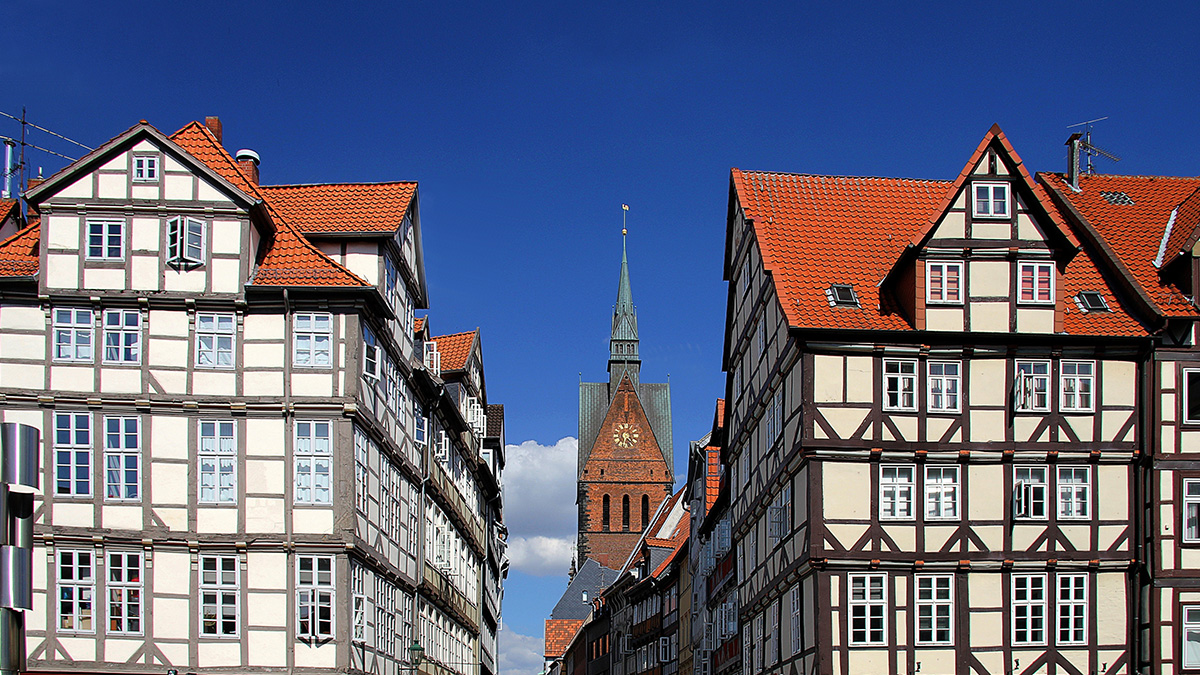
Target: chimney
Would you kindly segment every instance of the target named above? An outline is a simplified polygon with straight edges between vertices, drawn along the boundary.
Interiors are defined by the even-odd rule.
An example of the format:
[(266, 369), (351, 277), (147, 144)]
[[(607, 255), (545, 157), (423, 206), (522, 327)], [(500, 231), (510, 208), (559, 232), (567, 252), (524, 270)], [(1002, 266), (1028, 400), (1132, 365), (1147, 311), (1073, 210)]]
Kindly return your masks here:
[(222, 143), (222, 125), (218, 116), (207, 116), (205, 119), (205, 125), (215, 137), (218, 143)]
[(259, 183), (259, 166), (260, 160), (259, 156), (255, 151), (248, 149), (242, 149), (237, 151), (235, 157), (241, 171), (250, 182), (257, 186)]
[(1068, 156), (1067, 182), (1076, 193), (1080, 191), (1079, 184), (1080, 140), (1083, 134), (1076, 132), (1071, 135), (1065, 144), (1069, 147)]

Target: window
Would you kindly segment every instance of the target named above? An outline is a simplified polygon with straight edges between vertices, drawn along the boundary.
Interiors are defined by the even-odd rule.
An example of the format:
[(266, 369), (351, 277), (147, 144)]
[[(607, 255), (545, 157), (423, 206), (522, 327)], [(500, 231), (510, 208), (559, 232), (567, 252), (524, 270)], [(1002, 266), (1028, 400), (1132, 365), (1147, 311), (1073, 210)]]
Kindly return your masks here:
[(54, 310), (54, 325), (55, 345), (54, 360), (91, 363), (93, 356), (93, 315), (90, 309), (59, 308)]
[(106, 500), (113, 501), (135, 501), (140, 499), (140, 417), (105, 417), (105, 447), (104, 451)]
[(885, 617), (887, 609), (887, 603), (885, 585), (887, 575), (881, 574), (849, 575), (850, 591), (850, 645), (881, 645), (885, 643)]
[(1200, 667), (1200, 606), (1184, 606), (1182, 610), (1183, 618), (1183, 627), (1182, 631), (1183, 639), (1183, 655), (1184, 667), (1191, 668)]
[(302, 638), (333, 638), (333, 611), (334, 597), (333, 574), (333, 557), (302, 555), (297, 557), (297, 626), (298, 636)]
[(1095, 363), (1091, 361), (1063, 361), (1060, 365), (1060, 409), (1064, 411), (1089, 412), (1093, 411), (1093, 400)]
[(238, 635), (239, 593), (240, 566), (237, 556), (200, 556), (201, 634), (206, 636), (233, 637)]
[(790, 534), (793, 519), (792, 496), (792, 485), (790, 479), (775, 496), (770, 507), (768, 507), (768, 535), (772, 545), (776, 545)]
[(1086, 312), (1104, 312), (1111, 311), (1104, 297), (1100, 292), (1094, 291), (1080, 291), (1076, 296), (1076, 302), (1079, 307)]
[(914, 490), (914, 475), (915, 467), (911, 465), (883, 465), (880, 469), (880, 519), (913, 519), (912, 503)]
[(60, 632), (91, 633), (95, 631), (93, 623), (93, 599), (95, 584), (93, 569), (93, 552), (84, 550), (60, 550), (58, 552), (58, 612)]
[(1053, 263), (1047, 262), (1020, 262), (1019, 267), (1019, 302), (1025, 304), (1054, 304), (1054, 274)]
[(779, 659), (780, 635), (780, 601), (776, 600), (768, 608), (767, 614), (765, 658), (766, 664), (775, 664)]
[(917, 629), (917, 644), (952, 644), (953, 590), (953, 577), (949, 575), (918, 575), (916, 579)]
[(108, 633), (132, 635), (140, 635), (142, 631), (142, 554), (137, 552), (108, 552), (108, 579), (107, 584), (109, 603), (108, 617), (109, 621)]
[(352, 640), (358, 642), (365, 641), (366, 622), (365, 569), (360, 565), (352, 565), (351, 572), (352, 614)]
[(960, 362), (954, 361), (931, 361), (927, 363), (928, 373), (928, 409), (932, 412), (960, 412), (961, 366)]
[(158, 160), (157, 156), (149, 155), (135, 155), (133, 158), (133, 180), (136, 182), (157, 182), (158, 178)]
[(602, 502), (602, 527), (604, 531), (610, 531), (610, 495), (604, 494)]
[(1184, 421), (1188, 423), (1200, 423), (1200, 369), (1186, 369), (1183, 371), (1184, 381)]
[(858, 307), (859, 303), (857, 295), (852, 286), (843, 284), (833, 284), (827, 289), (826, 294), (831, 306), (845, 306)]
[(916, 381), (916, 361), (884, 359), (885, 393), (884, 410), (916, 411), (915, 389)]
[(203, 221), (188, 217), (176, 217), (167, 221), (167, 261), (171, 264), (183, 266), (196, 266), (204, 263), (204, 239), (205, 225)]
[(62, 496), (91, 496), (91, 458), (92, 454), (91, 419), (89, 413), (75, 413), (55, 412), (55, 426), (56, 494)]
[(798, 582), (790, 591), (791, 624), (791, 655), (798, 654), (801, 650), (802, 621), (801, 616), (801, 601), (800, 586)]
[(1014, 471), (1014, 518), (1043, 520), (1047, 518), (1046, 505), (1047, 479), (1047, 469), (1043, 467), (1016, 467)]
[(740, 295), (745, 296), (751, 290), (750, 265), (749, 252), (743, 260), (741, 273), (738, 281), (740, 289)]
[(649, 523), (649, 499), (648, 495), (643, 494), (641, 498), (641, 526), (644, 531)]
[(330, 313), (296, 313), (294, 322), (293, 345), (293, 364), (297, 366), (310, 366), (317, 367), (331, 365), (332, 317)]
[(103, 319), (104, 331), (104, 363), (130, 363), (135, 364), (140, 362), (141, 312), (137, 310), (105, 310)]
[(752, 645), (755, 672), (761, 672), (763, 668), (764, 657), (765, 623), (765, 614), (760, 614), (753, 619), (754, 625), (754, 634), (756, 638)]
[(199, 425), (199, 447), (198, 451), (199, 471), (199, 502), (204, 503), (235, 503), (237, 498), (236, 464), (237, 456), (237, 446), (234, 420), (200, 420)]
[(958, 502), (959, 492), (959, 466), (925, 466), (925, 515), (927, 519), (948, 520), (957, 520), (959, 516)]
[(376, 338), (373, 333), (365, 324), (363, 327), (364, 349), (363, 356), (363, 373), (368, 379), (377, 380), (380, 378), (380, 352)]
[(1087, 629), (1087, 576), (1083, 574), (1061, 574), (1057, 576), (1058, 595), (1056, 603), (1058, 619), (1058, 631), (1057, 640), (1058, 644), (1086, 644)]
[(622, 522), (624, 531), (628, 531), (630, 528), (630, 504), (629, 495), (622, 496)]
[(759, 318), (756, 327), (757, 353), (760, 358), (764, 356), (766, 352), (766, 338), (765, 315)]
[(196, 363), (197, 367), (220, 368), (232, 368), (234, 364), (234, 315), (230, 313), (210, 313), (202, 312), (197, 314), (196, 324), (197, 344), (197, 354)]
[(973, 215), (977, 217), (994, 218), (1007, 218), (1010, 212), (1009, 205), (1009, 187), (1007, 183), (974, 183)]
[(297, 421), (295, 436), (295, 503), (326, 504), (331, 503), (331, 464), (332, 460), (331, 433), (331, 423), (327, 421)]
[(961, 304), (962, 300), (961, 289), (961, 281), (963, 266), (963, 262), (926, 261), (926, 300), (930, 303)]
[(88, 231), (88, 241), (87, 258), (94, 260), (122, 260), (124, 256), (124, 220), (95, 220), (89, 219), (87, 223)]
[(1012, 602), (1013, 644), (1042, 645), (1046, 643), (1045, 623), (1046, 613), (1046, 575), (1012, 575)]
[(1057, 471), (1058, 487), (1058, 518), (1084, 520), (1090, 518), (1090, 467), (1059, 467)]
[(1183, 515), (1184, 520), (1183, 535), (1183, 541), (1193, 543), (1200, 542), (1200, 479), (1188, 479), (1183, 481), (1183, 498), (1184, 502)]
[(1049, 386), (1050, 377), (1049, 375), (1050, 365), (1048, 361), (1016, 361), (1017, 376), (1015, 386), (1015, 410), (1025, 412), (1046, 412), (1050, 411)]

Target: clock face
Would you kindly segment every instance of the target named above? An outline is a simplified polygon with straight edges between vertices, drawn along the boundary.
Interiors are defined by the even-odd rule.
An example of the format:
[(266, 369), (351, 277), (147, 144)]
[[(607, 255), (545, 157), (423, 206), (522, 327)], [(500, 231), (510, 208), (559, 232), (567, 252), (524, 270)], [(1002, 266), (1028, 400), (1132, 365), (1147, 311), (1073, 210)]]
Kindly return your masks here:
[(615, 426), (613, 434), (613, 441), (616, 446), (622, 448), (632, 448), (639, 442), (639, 431), (634, 425), (627, 423), (620, 423)]

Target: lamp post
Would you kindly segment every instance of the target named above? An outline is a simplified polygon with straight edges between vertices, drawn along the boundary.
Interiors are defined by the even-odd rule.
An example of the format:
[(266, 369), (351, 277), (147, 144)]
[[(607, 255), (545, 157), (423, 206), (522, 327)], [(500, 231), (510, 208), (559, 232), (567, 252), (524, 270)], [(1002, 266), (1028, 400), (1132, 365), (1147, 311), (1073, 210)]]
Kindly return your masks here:
[(398, 667), (402, 670), (417, 671), (423, 659), (425, 649), (414, 639), (413, 643), (408, 649), (410, 656), (408, 664)]
[(38, 489), (40, 432), (31, 426), (5, 422), (0, 428), (0, 675), (15, 675), (26, 669), (24, 610), (32, 609), (33, 493)]

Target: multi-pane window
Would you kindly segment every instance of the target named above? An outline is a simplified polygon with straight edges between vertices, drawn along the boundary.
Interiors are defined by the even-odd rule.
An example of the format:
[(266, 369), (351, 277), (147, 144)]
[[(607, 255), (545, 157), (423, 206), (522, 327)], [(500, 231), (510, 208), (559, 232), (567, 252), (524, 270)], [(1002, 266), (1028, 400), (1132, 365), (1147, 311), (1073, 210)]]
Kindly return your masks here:
[(352, 565), (351, 574), (352, 612), (351, 616), (352, 628), (352, 640), (358, 642), (365, 641), (366, 624), (365, 568), (361, 565)]
[(1046, 505), (1047, 491), (1047, 467), (1023, 467), (1017, 466), (1014, 471), (1014, 514), (1015, 518), (1032, 519), (1047, 519)]
[(1050, 380), (1050, 363), (1046, 361), (1016, 361), (1016, 368), (1017, 374), (1015, 386), (1015, 410), (1026, 412), (1046, 412), (1050, 410), (1049, 384)]
[(928, 409), (932, 412), (960, 412), (961, 373), (961, 363), (956, 361), (929, 361), (928, 366)]
[(1184, 520), (1183, 535), (1183, 541), (1193, 543), (1200, 542), (1200, 479), (1188, 479), (1183, 481), (1183, 516)]
[(1090, 519), (1091, 488), (1090, 467), (1060, 466), (1057, 470), (1058, 508), (1058, 519)]
[(1183, 372), (1184, 386), (1183, 409), (1183, 420), (1188, 423), (1200, 423), (1200, 369), (1185, 369)]
[(1057, 640), (1058, 644), (1086, 644), (1087, 629), (1087, 574), (1061, 574), (1056, 577), (1058, 592), (1056, 603), (1058, 624)]
[(331, 365), (332, 317), (330, 313), (296, 313), (294, 322), (293, 345), (293, 365), (318, 367)]
[(331, 504), (331, 466), (332, 462), (331, 423), (327, 421), (297, 421), (295, 435), (295, 503)]
[(133, 158), (133, 180), (136, 182), (156, 182), (158, 179), (158, 157), (151, 155), (135, 155)]
[(886, 574), (853, 574), (849, 576), (850, 592), (850, 645), (879, 645), (885, 643), (885, 619), (887, 611)]
[(1200, 668), (1200, 605), (1196, 606), (1186, 606), (1182, 607), (1183, 624), (1181, 632), (1182, 636), (1183, 665), (1187, 668)]
[(140, 499), (140, 467), (141, 461), (140, 430), (140, 417), (105, 417), (105, 429), (104, 433), (105, 495), (107, 500), (119, 500), (132, 501)]
[(90, 633), (95, 631), (93, 620), (93, 599), (95, 587), (93, 553), (86, 550), (61, 550), (57, 551), (58, 561), (57, 577), (58, 595), (58, 631), (63, 632)]
[(1018, 264), (1019, 286), (1019, 302), (1025, 304), (1054, 304), (1054, 265), (1050, 262), (1022, 262)]
[(167, 261), (174, 264), (191, 266), (203, 264), (205, 251), (204, 242), (205, 225), (203, 221), (188, 217), (176, 217), (169, 220), (167, 224)]
[(925, 518), (930, 519), (938, 519), (957, 520), (959, 516), (959, 466), (946, 466), (932, 465), (925, 467)]
[(928, 303), (962, 304), (961, 283), (963, 262), (927, 261), (926, 266), (926, 298)]
[(53, 323), (55, 347), (54, 360), (58, 361), (91, 362), (93, 357), (93, 343), (94, 327), (92, 309), (58, 308), (53, 311), (54, 319)]
[(228, 555), (200, 556), (201, 634), (206, 636), (235, 637), (239, 634), (239, 584), (240, 566), (237, 556)]
[(952, 629), (954, 612), (953, 593), (953, 579), (951, 575), (918, 575), (916, 578), (917, 644), (952, 644)]
[(56, 494), (62, 496), (91, 496), (91, 465), (92, 451), (91, 418), (89, 413), (77, 412), (56, 412), (54, 416), (55, 424), (54, 442), (56, 471)]
[(233, 313), (221, 313), (199, 312), (196, 319), (197, 349), (196, 362), (197, 367), (220, 368), (232, 368), (234, 364), (235, 322)]
[(885, 359), (884, 364), (885, 392), (884, 410), (916, 410), (916, 370), (917, 362), (912, 360), (899, 360)]
[(103, 316), (104, 338), (104, 363), (139, 363), (140, 359), (141, 329), (141, 314), (139, 310), (105, 310)]
[(123, 220), (97, 219), (89, 219), (87, 223), (88, 231), (88, 241), (87, 258), (98, 260), (122, 260), (124, 256), (124, 235), (125, 225)]
[(364, 347), (363, 356), (363, 374), (368, 378), (374, 380), (378, 380), (381, 374), (380, 359), (380, 349), (378, 345), (376, 337), (370, 329), (364, 325), (363, 330)]
[(1012, 627), (1014, 644), (1041, 645), (1046, 644), (1046, 611), (1047, 607), (1046, 586), (1046, 575), (1012, 575)]
[(801, 596), (799, 582), (791, 588), (790, 594), (791, 630), (791, 655), (799, 654), (801, 648), (802, 633), (801, 614)]
[(1063, 361), (1060, 365), (1060, 408), (1064, 411), (1090, 412), (1094, 410), (1093, 403), (1094, 379), (1095, 363), (1091, 361)]
[(142, 631), (142, 593), (143, 587), (142, 564), (142, 554), (138, 552), (114, 552), (108, 552), (108, 581), (107, 579), (109, 633), (133, 635), (140, 635)]
[(297, 559), (297, 633), (300, 638), (333, 638), (333, 616), (334, 596), (333, 573), (333, 558), (328, 556), (299, 555)]
[(199, 501), (203, 503), (234, 503), (237, 498), (237, 446), (234, 420), (200, 420), (199, 425), (199, 446), (198, 451), (199, 473)]
[(1008, 217), (1010, 212), (1009, 205), (1009, 187), (1007, 183), (974, 183), (973, 215), (977, 217), (1000, 218)]
[(764, 355), (766, 350), (766, 336), (765, 315), (760, 317), (759, 318), (756, 328), (758, 354), (760, 357)]
[(882, 465), (880, 469), (880, 519), (913, 519), (912, 503), (915, 486), (914, 474), (916, 468), (912, 465)]
[(766, 424), (766, 442), (768, 446), (774, 445), (775, 441), (783, 434), (784, 406), (784, 391), (782, 385), (773, 394), (769, 400), (766, 412), (764, 415), (764, 420)]

